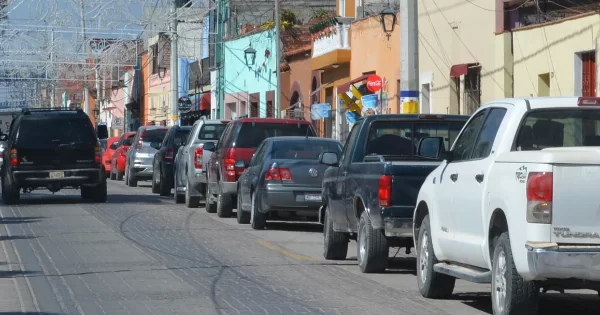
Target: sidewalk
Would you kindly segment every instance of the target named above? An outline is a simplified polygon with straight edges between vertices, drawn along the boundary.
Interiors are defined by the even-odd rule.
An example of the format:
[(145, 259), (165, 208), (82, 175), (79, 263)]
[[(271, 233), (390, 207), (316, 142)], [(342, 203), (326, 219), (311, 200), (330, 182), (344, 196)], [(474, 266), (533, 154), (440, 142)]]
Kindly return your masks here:
[(21, 313), (36, 312), (36, 306), (29, 287), (27, 279), (22, 275), (26, 274), (21, 267), (18, 256), (15, 251), (12, 244), (11, 239), (16, 238), (13, 236), (9, 236), (6, 224), (0, 223), (0, 311), (3, 313), (13, 313), (17, 314)]

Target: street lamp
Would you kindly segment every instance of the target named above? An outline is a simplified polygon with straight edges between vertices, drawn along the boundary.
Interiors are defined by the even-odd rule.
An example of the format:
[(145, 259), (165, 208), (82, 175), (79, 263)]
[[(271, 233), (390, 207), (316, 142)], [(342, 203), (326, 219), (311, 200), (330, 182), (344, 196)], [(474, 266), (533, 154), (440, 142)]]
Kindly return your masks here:
[(245, 58), (246, 65), (249, 67), (253, 66), (255, 64), (256, 54), (257, 51), (250, 46), (250, 47), (244, 50)]
[(395, 25), (397, 21), (396, 13), (391, 9), (387, 8), (380, 12), (380, 21), (384, 32), (385, 32), (388, 39), (388, 41), (390, 37), (392, 32), (394, 31)]
[[(166, 67), (158, 67), (158, 75), (160, 79), (163, 79), (165, 77), (166, 73)], [(161, 72), (162, 70), (162, 74), (161, 76)]]
[(99, 119), (100, 111), (97, 107), (95, 107), (92, 112), (93, 112), (94, 117), (97, 122)]

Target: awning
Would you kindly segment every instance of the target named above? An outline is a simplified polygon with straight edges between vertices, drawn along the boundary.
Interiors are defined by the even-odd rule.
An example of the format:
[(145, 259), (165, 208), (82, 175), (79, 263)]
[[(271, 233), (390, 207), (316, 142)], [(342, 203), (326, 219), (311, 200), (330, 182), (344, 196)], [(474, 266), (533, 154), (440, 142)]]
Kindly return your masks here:
[(350, 85), (352, 85), (358, 82), (360, 82), (365, 80), (371, 75), (369, 74), (367, 75), (363, 75), (355, 79), (354, 79), (347, 83), (338, 86), (337, 91), (338, 94), (345, 93), (349, 91), (350, 89)]
[(199, 109), (200, 110), (210, 110), (211, 108), (211, 93), (209, 92), (207, 92), (203, 94), (200, 100)]
[(453, 65), (450, 70), (450, 76), (451, 78), (463, 76), (463, 75), (467, 74), (469, 64), (459, 64), (457, 65)]

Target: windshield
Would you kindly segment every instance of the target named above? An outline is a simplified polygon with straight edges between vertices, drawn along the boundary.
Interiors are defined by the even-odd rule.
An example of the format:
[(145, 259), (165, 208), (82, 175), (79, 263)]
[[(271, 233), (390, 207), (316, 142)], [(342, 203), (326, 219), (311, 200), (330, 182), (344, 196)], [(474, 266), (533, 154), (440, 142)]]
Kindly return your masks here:
[(600, 146), (600, 110), (578, 109), (544, 109), (542, 110), (534, 110), (527, 114), (524, 118), (519, 129), (515, 149), (519, 151), (540, 150), (546, 148), (557, 147)]
[(263, 140), (270, 137), (285, 136), (315, 136), (314, 130), (310, 126), (309, 124), (283, 124), (261, 123), (243, 123), (238, 135), (237, 139), (235, 142), (235, 147), (240, 148), (257, 148)]
[(341, 144), (332, 141), (312, 140), (287, 140), (274, 142), (272, 149), (272, 157), (275, 159), (284, 159), (307, 160), (318, 160), (321, 153), (328, 152), (336, 152), (340, 157), (342, 149)]
[(40, 146), (52, 144), (87, 143), (95, 144), (99, 141), (96, 136), (91, 122), (87, 117), (83, 118), (65, 117), (55, 116), (50, 119), (43, 117), (30, 117), (21, 121), (16, 141), (18, 144)]
[(421, 122), (405, 121), (407, 122), (391, 121), (374, 122), (371, 127), (367, 143), (366, 155), (380, 155), (394, 157), (416, 157), (416, 151), (420, 139), (426, 137), (442, 137), (444, 141), (445, 150), (449, 150), (465, 122), (433, 122), (429, 121)]
[(147, 130), (143, 133), (142, 142), (146, 142), (150, 143), (155, 142), (162, 142), (168, 130), (168, 129), (164, 128), (166, 129), (151, 129)]
[(207, 124), (203, 126), (198, 135), (198, 139), (201, 140), (219, 140), (223, 132), (227, 126), (227, 124)]

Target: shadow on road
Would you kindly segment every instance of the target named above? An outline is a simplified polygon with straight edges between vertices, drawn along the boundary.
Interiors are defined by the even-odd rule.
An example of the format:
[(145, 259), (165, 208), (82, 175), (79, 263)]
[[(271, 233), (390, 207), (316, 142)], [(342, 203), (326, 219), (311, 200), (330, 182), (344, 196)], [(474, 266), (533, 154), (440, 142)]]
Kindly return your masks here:
[(323, 227), (321, 224), (314, 222), (295, 222), (273, 221), (268, 221), (266, 227), (269, 230), (294, 231), (293, 232), (319, 233), (323, 233)]
[(416, 276), (416, 257), (394, 257), (389, 260), (388, 267), (385, 273), (388, 274), (401, 274), (412, 275)]
[(41, 221), (41, 219), (45, 219), (46, 217), (35, 216), (31, 216), (29, 217), (10, 217), (0, 218), (0, 224), (20, 224), (33, 223)]
[(139, 195), (117, 194), (109, 194), (108, 197), (107, 203), (112, 204), (130, 203), (149, 204), (157, 204), (164, 203), (171, 199), (167, 197), (163, 197), (156, 195)]
[(3, 235), (1, 236), (0, 237), (0, 241), (15, 240), (34, 239), (38, 238), (35, 236), (19, 235), (15, 235), (7, 236)]
[(9, 278), (20, 277), (24, 276), (33, 275), (37, 274), (37, 272), (25, 271), (15, 270), (11, 270), (13, 271), (0, 271), (0, 278)]
[(0, 312), (0, 315), (62, 315), (61, 313), (57, 313), (39, 312)]

